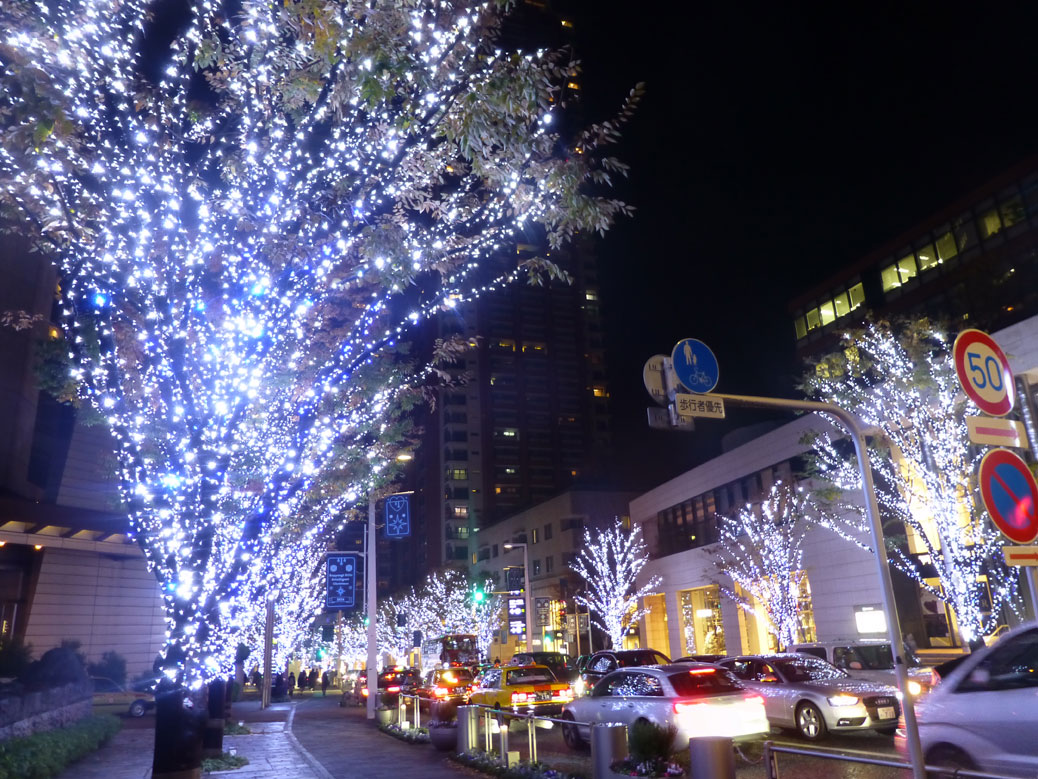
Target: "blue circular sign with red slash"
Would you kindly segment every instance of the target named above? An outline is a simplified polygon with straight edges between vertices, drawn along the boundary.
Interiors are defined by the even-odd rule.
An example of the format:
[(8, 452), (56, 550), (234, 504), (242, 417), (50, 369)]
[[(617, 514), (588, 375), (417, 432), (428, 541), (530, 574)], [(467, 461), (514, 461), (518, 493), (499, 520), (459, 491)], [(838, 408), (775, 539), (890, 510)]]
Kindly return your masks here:
[(1003, 449), (996, 449), (987, 453), (981, 460), (978, 475), (982, 498), (993, 522), (1008, 539), (1018, 544), (1028, 544), (1038, 536), (1038, 486), (1026, 463), (1016, 453)]

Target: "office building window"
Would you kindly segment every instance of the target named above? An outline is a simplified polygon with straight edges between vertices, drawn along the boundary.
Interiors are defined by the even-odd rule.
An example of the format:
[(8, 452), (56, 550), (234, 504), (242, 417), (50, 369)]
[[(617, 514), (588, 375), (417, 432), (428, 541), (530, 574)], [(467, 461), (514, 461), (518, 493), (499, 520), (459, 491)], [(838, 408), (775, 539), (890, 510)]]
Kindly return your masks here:
[(550, 540), (552, 537), (552, 523), (547, 523), (544, 527), (544, 540)]
[(545, 569), (546, 573), (553, 573), (553, 556), (550, 555), (545, 558)]
[(981, 214), (978, 220), (981, 238), (986, 239), (998, 233), (1002, 228), (1001, 220), (998, 211), (992, 208)]
[(453, 516), (456, 518), (468, 518), (468, 506), (453, 506)]
[(492, 557), (496, 558), (499, 554), (499, 549), (497, 544), (493, 544), (495, 545), (492, 545)]
[(531, 543), (536, 545), (539, 541), (539, 530), (535, 527), (531, 532)]
[(532, 562), (532, 575), (536, 576), (541, 573), (541, 562), (539, 559)]
[(918, 267), (920, 272), (925, 271), (937, 266), (939, 262), (937, 255), (932, 244), (926, 244), (917, 251)]
[(447, 474), (447, 478), (451, 480), (467, 480), (467, 469), (461, 468), (455, 468), (453, 469), (448, 469)]
[(937, 255), (940, 262), (944, 262), (956, 256), (958, 252), (954, 235), (950, 230), (939, 236), (936, 242)]

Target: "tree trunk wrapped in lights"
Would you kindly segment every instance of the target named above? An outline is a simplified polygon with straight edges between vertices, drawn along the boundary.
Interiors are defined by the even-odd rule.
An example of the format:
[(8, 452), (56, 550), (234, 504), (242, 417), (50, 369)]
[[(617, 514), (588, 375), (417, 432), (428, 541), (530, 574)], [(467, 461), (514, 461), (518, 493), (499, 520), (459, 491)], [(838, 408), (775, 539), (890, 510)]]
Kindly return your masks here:
[[(38, 248), (61, 269), (61, 316), (81, 392), (103, 415), (117, 442), (122, 491), (137, 539), (162, 587), (168, 621), (163, 663), (170, 678), (193, 687), (230, 669), (220, 633), (237, 632), (243, 593), (268, 575), (265, 550), (283, 519), (293, 516), (342, 445), (364, 455), (404, 383), (376, 383), (377, 366), (409, 326), (520, 276), (559, 275), (546, 261), (530, 261), (501, 279), (480, 273), (486, 259), (537, 224), (557, 246), (579, 231), (606, 230), (626, 205), (588, 192), (624, 166), (601, 153), (630, 114), (634, 95), (615, 119), (564, 140), (553, 130), (566, 107), (562, 89), (574, 64), (554, 52), (507, 53), (495, 48), (503, 4), (388, 1), (374, 4), (241, 2), (228, 11), (214, 0), (183, 0), (181, 18), (156, 25), (144, 0), (10, 0), (0, 8), (3, 127), (0, 131), (0, 198), (24, 220)], [(370, 492), (386, 463), (373, 456), (370, 476), (347, 491), (357, 501)]]
[[(1003, 541), (998, 531), (985, 519), (974, 475), (982, 453), (970, 444), (965, 417), (977, 414), (967, 403), (956, 376), (951, 353), (952, 338), (927, 320), (901, 323), (868, 322), (864, 329), (844, 333), (841, 350), (820, 360), (805, 381), (806, 388), (822, 400), (836, 403), (856, 413), (866, 426), (878, 427), (883, 436), (873, 439), (873, 467), (891, 562), (952, 608), (964, 642), (975, 642), (1002, 622), (1004, 608), (1019, 609), (1017, 574), (1006, 567), (1000, 553)], [(861, 492), (858, 468), (838, 437), (822, 432), (813, 439), (818, 474), (849, 495)], [(830, 504), (830, 514), (857, 515), (865, 528), (862, 504), (837, 497)]]
[(719, 515), (720, 546), (717, 563), (718, 568), (742, 589), (741, 593), (722, 586), (721, 591), (749, 613), (765, 617), (773, 634), (782, 648), (806, 638), (801, 635), (801, 598), (802, 580), (806, 575), (803, 569), (803, 541), (809, 526), (808, 514), (812, 511), (812, 501), (802, 487), (788, 485), (781, 482), (774, 483), (759, 507), (746, 505), (733, 516)]
[(572, 570), (585, 580), (587, 587), (585, 594), (576, 596), (576, 601), (591, 609), (595, 623), (610, 637), (612, 648), (622, 648), (623, 636), (628, 628), (650, 612), (637, 604), (640, 600), (654, 591), (662, 581), (658, 576), (653, 576), (641, 587), (636, 587), (637, 577), (648, 561), (647, 549), (637, 524), (628, 532), (618, 520), (608, 530), (596, 531), (594, 536), (585, 528), (583, 548), (572, 565)]

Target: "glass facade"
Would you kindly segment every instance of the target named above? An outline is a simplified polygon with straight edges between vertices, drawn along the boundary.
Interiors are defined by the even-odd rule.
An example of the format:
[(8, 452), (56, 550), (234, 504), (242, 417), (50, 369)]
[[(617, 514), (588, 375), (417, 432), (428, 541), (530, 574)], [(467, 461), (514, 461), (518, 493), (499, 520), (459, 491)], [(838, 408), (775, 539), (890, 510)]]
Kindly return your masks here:
[(678, 608), (680, 620), (680, 651), (682, 655), (705, 654), (728, 654), (722, 617), (720, 588), (717, 584), (678, 592)]

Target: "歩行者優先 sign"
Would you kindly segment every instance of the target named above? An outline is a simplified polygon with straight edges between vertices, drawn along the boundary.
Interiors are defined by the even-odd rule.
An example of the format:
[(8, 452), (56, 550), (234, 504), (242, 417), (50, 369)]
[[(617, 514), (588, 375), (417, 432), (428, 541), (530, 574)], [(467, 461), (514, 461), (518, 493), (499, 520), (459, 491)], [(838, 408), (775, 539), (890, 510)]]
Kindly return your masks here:
[(1003, 449), (996, 449), (987, 453), (982, 459), (978, 469), (978, 480), (983, 500), (993, 522), (1006, 538), (1018, 544), (1027, 544), (1038, 538), (1038, 486), (1026, 463), (1016, 453)]
[(356, 553), (330, 553), (326, 561), (326, 608), (330, 610), (337, 610), (355, 607), (356, 583), (358, 560)]
[(678, 393), (675, 398), (675, 405), (678, 415), (682, 417), (698, 417), (723, 419), (725, 415), (725, 409), (722, 399), (713, 397), (709, 395), (695, 395)]
[(953, 354), (957, 376), (966, 395), (984, 412), (996, 417), (1005, 416), (1013, 409), (1015, 394), (1015, 388), (1012, 372), (1007, 358), (996, 342), (984, 331), (968, 329), (960, 332), (954, 343)]

